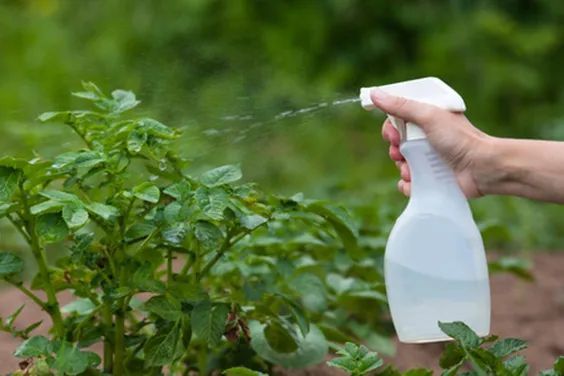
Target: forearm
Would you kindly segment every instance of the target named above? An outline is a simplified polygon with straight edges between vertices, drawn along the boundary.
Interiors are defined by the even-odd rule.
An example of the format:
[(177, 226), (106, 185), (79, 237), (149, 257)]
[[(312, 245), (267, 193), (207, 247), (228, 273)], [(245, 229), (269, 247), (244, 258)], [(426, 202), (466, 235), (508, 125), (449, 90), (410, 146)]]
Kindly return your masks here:
[(494, 138), (490, 138), (482, 163), (477, 168), (476, 179), (481, 193), (488, 194), (514, 195), (532, 199), (553, 202), (564, 203), (564, 142)]

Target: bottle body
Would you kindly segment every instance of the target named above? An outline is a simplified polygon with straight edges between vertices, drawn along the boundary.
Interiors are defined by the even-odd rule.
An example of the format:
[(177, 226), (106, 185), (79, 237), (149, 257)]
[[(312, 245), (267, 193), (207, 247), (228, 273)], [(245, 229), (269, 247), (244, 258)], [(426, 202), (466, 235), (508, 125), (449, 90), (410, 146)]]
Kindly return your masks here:
[(409, 164), (412, 180), (412, 190), (409, 203), (392, 230), (386, 248), (384, 267), (388, 298), (393, 321), (400, 341), (415, 343), (440, 341), (450, 339), (438, 328), (438, 322), (463, 321), (481, 336), (488, 335), (490, 324), (490, 298), (487, 262), (480, 233), (474, 221), (468, 204), (451, 170), (438, 156), (425, 138), (406, 142), (401, 145), (401, 151)]

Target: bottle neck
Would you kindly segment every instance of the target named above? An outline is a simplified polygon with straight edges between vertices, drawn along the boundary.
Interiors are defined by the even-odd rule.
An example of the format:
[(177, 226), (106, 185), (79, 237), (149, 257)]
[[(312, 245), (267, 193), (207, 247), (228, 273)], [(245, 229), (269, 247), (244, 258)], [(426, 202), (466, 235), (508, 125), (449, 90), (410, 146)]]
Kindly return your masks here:
[(410, 205), (421, 206), (427, 211), (441, 210), (447, 199), (450, 204), (460, 205), (463, 208), (470, 210), (465, 196), (459, 186), (455, 176), (452, 170), (442, 159), (430, 144), (426, 138), (416, 140), (404, 141), (400, 147), (401, 152), (407, 161), (410, 170), (411, 178), (411, 186)]

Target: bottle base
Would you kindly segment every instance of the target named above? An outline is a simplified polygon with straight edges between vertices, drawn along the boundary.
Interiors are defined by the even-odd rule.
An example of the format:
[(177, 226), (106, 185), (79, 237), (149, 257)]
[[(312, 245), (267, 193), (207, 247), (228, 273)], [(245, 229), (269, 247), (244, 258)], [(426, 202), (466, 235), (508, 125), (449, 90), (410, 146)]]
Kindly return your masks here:
[[(403, 338), (400, 336), (398, 336), (399, 342), (407, 344), (422, 344), (431, 343), (446, 342), (454, 340), (446, 335), (441, 336), (432, 337), (416, 338)], [(480, 337), (486, 337), (489, 335), (489, 331), (487, 332), (479, 332), (476, 334)]]

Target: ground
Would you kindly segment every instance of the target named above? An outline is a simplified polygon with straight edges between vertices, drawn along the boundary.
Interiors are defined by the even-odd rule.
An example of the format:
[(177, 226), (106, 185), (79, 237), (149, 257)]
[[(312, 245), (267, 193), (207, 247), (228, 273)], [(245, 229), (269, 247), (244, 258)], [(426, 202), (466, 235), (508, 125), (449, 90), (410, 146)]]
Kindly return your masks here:
[[(513, 276), (505, 274), (494, 275), (491, 279), (492, 299), (492, 332), (503, 337), (518, 337), (528, 341), (530, 347), (523, 352), (531, 365), (531, 374), (536, 374), (540, 370), (549, 367), (558, 355), (564, 354), (564, 312), (564, 253), (538, 253), (533, 256), (535, 281), (531, 282), (522, 281)], [(438, 356), (443, 346), (439, 344), (415, 345), (398, 344), (396, 356), (389, 360), (402, 369), (413, 367), (427, 367), (437, 369)], [(5, 374), (16, 369), (18, 363), (11, 354), (19, 342), (6, 334), (0, 334), (0, 374)], [(4, 317), (28, 300), (17, 290), (6, 289), (0, 292), (0, 299), (3, 303), (0, 307), (0, 316)], [(343, 375), (338, 371), (322, 365), (299, 371), (277, 371), (278, 375), (306, 376)], [(42, 315), (30, 302), (17, 322), (20, 326), (32, 322)]]

